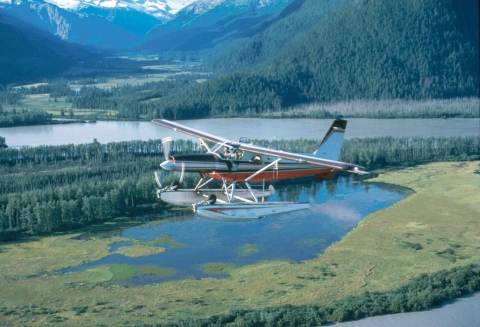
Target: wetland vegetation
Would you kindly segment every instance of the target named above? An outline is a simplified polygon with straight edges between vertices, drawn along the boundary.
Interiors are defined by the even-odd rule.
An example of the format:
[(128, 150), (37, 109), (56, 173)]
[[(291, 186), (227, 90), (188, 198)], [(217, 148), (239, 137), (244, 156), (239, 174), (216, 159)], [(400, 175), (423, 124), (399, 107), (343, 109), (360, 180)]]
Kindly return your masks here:
[[(95, 237), (86, 239), (77, 237), (85, 231), (46, 236), (1, 245), (0, 286), (2, 293), (0, 321), (7, 323), (13, 322), (25, 325), (41, 325), (57, 322), (100, 324), (152, 325), (164, 323), (173, 325), (221, 323), (236, 325), (255, 323), (265, 325), (311, 325), (383, 313), (425, 309), (442, 301), (478, 290), (480, 231), (478, 197), (480, 175), (473, 172), (480, 170), (480, 161), (435, 163), (396, 170), (381, 174), (371, 182), (387, 182), (411, 188), (415, 193), (391, 207), (372, 214), (363, 220), (339, 242), (332, 245), (319, 257), (296, 264), (286, 261), (264, 261), (247, 266), (229, 268), (221, 263), (210, 265), (212, 270), (230, 273), (230, 278), (189, 279), (145, 286), (123, 286), (109, 283), (114, 280), (143, 272), (150, 274), (166, 274), (170, 272), (149, 267), (133, 268), (111, 265), (66, 275), (59, 274), (60, 270), (108, 256), (108, 244), (130, 240), (118, 237), (108, 238)], [(412, 247), (405, 244), (420, 244)]]

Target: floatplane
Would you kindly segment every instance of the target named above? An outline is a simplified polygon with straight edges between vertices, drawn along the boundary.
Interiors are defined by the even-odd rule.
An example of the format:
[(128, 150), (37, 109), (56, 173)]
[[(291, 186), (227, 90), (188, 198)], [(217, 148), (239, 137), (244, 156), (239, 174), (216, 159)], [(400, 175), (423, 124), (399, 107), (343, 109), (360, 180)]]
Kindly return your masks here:
[[(159, 165), (163, 170), (181, 172), (181, 177), (186, 171), (200, 174), (200, 180), (194, 189), (180, 189), (177, 181), (163, 188), (158, 172), (154, 172), (158, 186), (157, 195), (162, 201), (179, 206), (193, 206), (193, 210), (202, 216), (213, 219), (234, 221), (256, 219), (271, 215), (307, 209), (313, 204), (309, 202), (268, 202), (264, 199), (276, 192), (271, 185), (265, 190), (265, 182), (270, 181), (308, 176), (313, 176), (324, 181), (333, 178), (337, 171), (341, 170), (361, 175), (368, 174), (361, 166), (349, 163), (338, 161), (346, 127), (347, 121), (338, 119), (334, 120), (321, 142), (317, 150), (312, 154), (301, 154), (266, 148), (252, 144), (249, 139), (241, 137), (239, 141), (233, 141), (181, 125), (174, 122), (162, 119), (153, 119), (153, 123), (199, 139), (200, 145), (204, 147), (207, 152), (202, 154), (170, 155), (166, 152), (166, 160)], [(222, 189), (212, 189), (204, 188), (213, 180), (220, 180), (223, 184)], [(263, 182), (262, 190), (252, 188), (249, 182)], [(171, 138), (165, 138), (162, 143), (167, 144)], [(244, 183), (246, 189), (240, 187), (239, 183)], [(214, 144), (211, 148), (206, 142), (210, 142)]]

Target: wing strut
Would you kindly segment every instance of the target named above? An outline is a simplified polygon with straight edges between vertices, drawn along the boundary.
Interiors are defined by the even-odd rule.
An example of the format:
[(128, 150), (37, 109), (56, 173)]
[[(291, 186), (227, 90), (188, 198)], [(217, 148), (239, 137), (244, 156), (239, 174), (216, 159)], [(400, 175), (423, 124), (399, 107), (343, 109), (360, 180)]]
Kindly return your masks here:
[(257, 173), (252, 174), (252, 175), (245, 179), (245, 182), (247, 182), (251, 179), (256, 176), (260, 173), (271, 167), (273, 165), (277, 164), (283, 158), (279, 158), (264, 167), (256, 172)]

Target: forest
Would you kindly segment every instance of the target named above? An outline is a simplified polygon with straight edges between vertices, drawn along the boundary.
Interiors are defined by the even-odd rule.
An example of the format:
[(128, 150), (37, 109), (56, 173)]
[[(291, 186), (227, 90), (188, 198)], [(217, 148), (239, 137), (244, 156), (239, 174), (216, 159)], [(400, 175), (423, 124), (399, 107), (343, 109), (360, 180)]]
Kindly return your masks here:
[[(11, 148), (0, 148), (0, 173), (3, 177), (0, 181), (0, 241), (9, 241), (24, 236), (60, 231), (65, 231), (119, 217), (132, 217), (158, 211), (164, 204), (158, 201), (155, 195), (156, 187), (153, 172), (164, 159), (163, 147), (160, 140), (117, 142), (102, 144), (95, 140), (89, 144)], [(389, 167), (402, 167), (436, 161), (455, 161), (480, 160), (480, 136), (471, 137), (406, 138), (380, 137), (376, 138), (348, 139), (344, 141), (340, 160), (361, 165), (370, 170)], [(318, 140), (252, 140), (256, 145), (283, 149), (287, 151), (307, 153), (314, 151), (318, 145)], [(176, 140), (172, 142), (171, 154), (192, 153), (201, 151), (199, 144), (190, 140)], [(186, 174), (182, 187), (193, 187), (199, 178), (194, 174)]]
[(48, 113), (43, 110), (33, 110), (23, 109), (18, 111), (14, 109), (15, 110), (9, 111), (4, 111), (0, 104), (0, 127), (13, 127), (18, 126), (37, 125), (50, 123), (52, 119), (52, 115)]
[[(297, 36), (277, 55), (253, 68), (218, 76), (196, 86), (174, 92), (155, 102), (161, 117), (173, 119), (190, 119), (222, 114), (237, 115), (251, 112), (257, 113), (291, 107), (302, 103), (344, 101), (358, 99), (433, 99), (478, 96), (478, 32), (478, 18), (473, 10), (469, 10), (469, 1), (433, 0), (409, 1), (371, 1), (353, 2), (324, 17), (310, 29)], [(255, 57), (255, 51), (260, 52), (264, 43), (251, 48), (252, 54), (232, 52), (230, 60), (225, 53), (219, 63), (240, 62), (243, 57)]]

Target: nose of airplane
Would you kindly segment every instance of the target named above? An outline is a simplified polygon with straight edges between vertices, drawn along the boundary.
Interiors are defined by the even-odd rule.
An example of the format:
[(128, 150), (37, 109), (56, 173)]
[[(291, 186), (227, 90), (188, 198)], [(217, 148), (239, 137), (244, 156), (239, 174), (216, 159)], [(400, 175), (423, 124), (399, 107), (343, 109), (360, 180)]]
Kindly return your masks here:
[(174, 166), (173, 162), (172, 162), (168, 160), (165, 161), (160, 164), (160, 168), (161, 167), (166, 170), (172, 170), (173, 168), (173, 164)]

